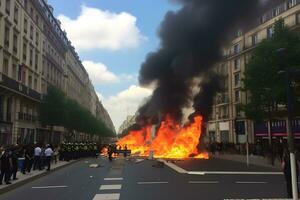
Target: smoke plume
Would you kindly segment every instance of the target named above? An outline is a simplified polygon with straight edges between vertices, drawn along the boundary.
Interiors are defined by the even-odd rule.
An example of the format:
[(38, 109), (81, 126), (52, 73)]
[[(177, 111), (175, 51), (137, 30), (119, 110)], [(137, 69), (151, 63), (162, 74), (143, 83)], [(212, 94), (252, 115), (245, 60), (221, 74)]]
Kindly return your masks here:
[[(156, 83), (156, 87), (151, 98), (139, 111), (141, 118), (154, 117), (159, 113), (164, 114), (169, 113), (178, 119), (182, 117), (181, 109), (189, 104), (190, 100), (194, 99), (194, 104), (195, 112), (201, 113), (205, 118), (210, 112), (210, 108), (212, 105), (214, 95), (219, 88), (219, 78), (215, 75), (211, 75), (211, 70), (218, 61), (222, 58), (221, 47), (229, 41), (229, 36), (233, 28), (240, 24), (245, 24), (257, 10), (260, 4), (258, 0), (171, 0), (176, 3), (180, 3), (183, 6), (177, 11), (169, 11), (166, 15), (162, 23), (158, 33), (161, 40), (160, 47), (157, 51), (149, 54), (140, 69), (139, 81), (142, 86), (148, 86)], [(194, 97), (192, 95), (192, 79), (199, 76), (202, 80), (199, 86), (200, 90), (199, 94)]]

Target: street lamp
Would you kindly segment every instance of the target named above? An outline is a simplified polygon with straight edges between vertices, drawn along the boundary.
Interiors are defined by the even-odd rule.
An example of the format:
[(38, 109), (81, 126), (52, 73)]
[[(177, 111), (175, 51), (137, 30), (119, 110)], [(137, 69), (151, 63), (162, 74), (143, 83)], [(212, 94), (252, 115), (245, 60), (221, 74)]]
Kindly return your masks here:
[[(286, 91), (287, 99), (287, 113), (288, 117), (287, 122), (287, 129), (288, 143), (290, 155), (291, 172), (292, 180), (292, 185), (293, 199), (298, 199), (298, 191), (296, 165), (295, 152), (294, 141), (294, 137), (292, 131), (292, 105), (291, 98), (292, 92), (290, 76), (290, 70), (288, 66), (285, 71), (283, 70), (278, 71), (277, 74), (280, 75), (285, 74), (286, 87), (287, 93)], [(279, 53), (285, 52), (287, 50), (285, 48), (281, 48), (276, 50)]]

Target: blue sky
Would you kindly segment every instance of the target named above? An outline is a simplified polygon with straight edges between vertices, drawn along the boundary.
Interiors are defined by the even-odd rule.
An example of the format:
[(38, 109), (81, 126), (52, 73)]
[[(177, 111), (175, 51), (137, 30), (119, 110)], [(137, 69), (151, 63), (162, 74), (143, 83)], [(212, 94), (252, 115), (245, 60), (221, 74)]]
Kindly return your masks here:
[(62, 27), (66, 30), (68, 35), (75, 47), (88, 72), (96, 90), (101, 98), (101, 100), (113, 119), (117, 129), (127, 115), (132, 114), (136, 111), (138, 105), (142, 102), (145, 97), (151, 95), (151, 89), (139, 88), (137, 79), (138, 73), (141, 63), (145, 60), (145, 56), (159, 47), (159, 40), (157, 33), (160, 24), (168, 10), (175, 10), (179, 7), (166, 0), (67, 0), (48, 0), (48, 3), (54, 7), (54, 15), (62, 21)]

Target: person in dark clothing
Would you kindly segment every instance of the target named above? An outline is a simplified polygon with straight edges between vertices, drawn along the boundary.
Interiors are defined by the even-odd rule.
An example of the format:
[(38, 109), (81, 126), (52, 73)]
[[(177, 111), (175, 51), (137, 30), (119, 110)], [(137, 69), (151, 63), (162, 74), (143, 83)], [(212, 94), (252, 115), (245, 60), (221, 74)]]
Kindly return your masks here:
[(11, 175), (13, 179), (13, 180), (17, 180), (17, 177), (18, 165), (19, 149), (17, 145), (11, 148), (11, 154), (12, 168)]
[(0, 183), (1, 185), (4, 177), (5, 184), (11, 184), (10, 180), (9, 182), (11, 172), (12, 164), (10, 152), (8, 147), (3, 151), (2, 151), (0, 156), (1, 166)]
[(113, 149), (111, 145), (109, 145), (108, 149), (108, 153), (109, 161), (113, 161), (112, 160)]
[[(292, 187), (292, 182), (291, 169), (290, 156), (288, 151), (286, 149), (284, 152), (282, 165), (282, 169), (284, 173), (285, 179), (286, 179), (287, 193), (288, 198), (293, 198)], [(299, 169), (297, 161), (296, 162), (296, 169), (297, 175), (296, 173), (297, 179), (297, 183), (298, 181), (299, 172), (298, 174)]]
[(24, 151), (24, 156), (25, 158), (23, 167), (22, 172), (24, 175), (26, 172), (26, 170), (29, 174), (31, 171), (31, 170), (33, 162), (33, 151), (31, 147), (29, 146), (27, 146)]

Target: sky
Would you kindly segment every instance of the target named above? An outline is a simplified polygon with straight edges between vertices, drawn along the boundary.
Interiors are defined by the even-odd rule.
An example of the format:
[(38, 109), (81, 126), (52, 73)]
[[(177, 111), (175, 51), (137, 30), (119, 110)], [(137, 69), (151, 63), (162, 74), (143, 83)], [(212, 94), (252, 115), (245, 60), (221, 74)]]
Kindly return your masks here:
[(117, 132), (119, 127), (128, 115), (132, 115), (137, 111), (138, 107), (146, 98), (152, 94), (152, 88), (141, 88), (138, 83), (138, 75), (140, 67), (148, 53), (156, 50), (159, 46), (159, 39), (157, 35), (161, 21), (162, 21), (167, 11), (178, 9), (178, 5), (173, 4), (168, 0), (62, 0), (48, 0), (48, 3), (54, 7), (54, 14), (61, 22), (62, 29), (66, 30), (68, 37), (76, 49), (88, 73), (100, 100), (109, 113)]

